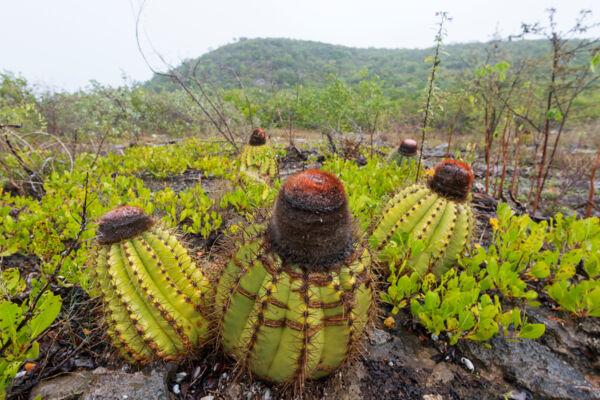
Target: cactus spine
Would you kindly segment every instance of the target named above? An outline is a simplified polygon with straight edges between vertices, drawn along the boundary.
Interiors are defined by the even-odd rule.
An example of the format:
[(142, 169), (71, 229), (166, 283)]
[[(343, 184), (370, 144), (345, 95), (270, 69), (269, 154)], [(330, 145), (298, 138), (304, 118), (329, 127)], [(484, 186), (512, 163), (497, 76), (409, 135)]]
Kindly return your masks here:
[(385, 249), (399, 232), (412, 233), (412, 238), (425, 241), (425, 249), (418, 254), (409, 258), (407, 264), (422, 276), (429, 272), (439, 278), (455, 263), (458, 256), (469, 245), (473, 222), (473, 214), (469, 201), (469, 195), (473, 180), (473, 175), (468, 165), (452, 160), (444, 160), (437, 165), (433, 176), (426, 185), (422, 184), (413, 185), (402, 190), (389, 201), (381, 219), (371, 238), (371, 243), (380, 250)]
[(263, 181), (263, 177), (270, 179), (275, 179), (278, 172), (277, 159), (274, 151), (270, 146), (266, 145), (266, 133), (261, 128), (256, 128), (252, 133), (248, 144), (242, 150), (240, 157), (240, 166), (241, 170), (260, 181)]
[(362, 333), (368, 318), (372, 295), (369, 270), (371, 254), (353, 243), (350, 214), (342, 183), (332, 174), (316, 170), (308, 170), (295, 175), (286, 181), (279, 193), (269, 227), (251, 226), (217, 284), (216, 311), (220, 321), (220, 332), (224, 349), (255, 374), (264, 379), (280, 383), (298, 382), (323, 377), (337, 369), (348, 356)]
[(125, 206), (115, 209), (102, 216), (98, 222), (98, 235), (97, 258), (95, 268), (97, 290), (103, 299), (109, 336), (124, 358), (130, 362), (146, 362), (157, 356), (166, 360), (175, 359), (208, 338), (208, 321), (206, 317), (205, 299), (210, 289), (209, 283), (174, 236), (160, 227), (154, 225), (152, 218), (136, 207)]
[(418, 146), (417, 142), (415, 140), (407, 138), (402, 140), (397, 150), (390, 154), (389, 158), (389, 162), (396, 162), (398, 166), (402, 167), (407, 165), (415, 156), (417, 154)]

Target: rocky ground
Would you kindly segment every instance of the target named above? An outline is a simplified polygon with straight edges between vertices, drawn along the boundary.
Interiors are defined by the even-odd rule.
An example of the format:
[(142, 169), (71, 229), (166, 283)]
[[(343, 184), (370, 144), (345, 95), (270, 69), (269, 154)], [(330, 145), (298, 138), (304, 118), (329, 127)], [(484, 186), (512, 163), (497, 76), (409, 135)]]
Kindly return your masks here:
[[(541, 308), (527, 310), (532, 322), (545, 322), (547, 332), (538, 340), (515, 341), (496, 336), (486, 344), (464, 340), (454, 347), (448, 347), (444, 338), (431, 337), (406, 313), (396, 314), (394, 328), (384, 328), (379, 317), (368, 331), (361, 354), (341, 371), (328, 379), (308, 384), (302, 393), (304, 398), (342, 399), (412, 399), (435, 400), (458, 399), (600, 399), (600, 318), (573, 319), (568, 313), (552, 310), (550, 302), (544, 302)], [(205, 400), (228, 399), (276, 399), (293, 397), (294, 388), (282, 388), (255, 381), (248, 375), (233, 369), (232, 362), (210, 348), (179, 363), (149, 365), (140, 370), (124, 365), (111, 350), (104, 335), (98, 302), (90, 299), (80, 289), (63, 289), (66, 317), (41, 337), (41, 352), (45, 358), (27, 372), (20, 373), (8, 398), (56, 400), (127, 399), (200, 399)], [(162, 189), (166, 183), (178, 191), (200, 180), (208, 192), (217, 196), (226, 183), (196, 171), (188, 171), (184, 174), (158, 181), (150, 177), (143, 177), (152, 190)], [(486, 243), (489, 218), (494, 216), (496, 201), (478, 191), (476, 186), (473, 202), (477, 212), (482, 244)], [(284, 161), (283, 176), (289, 175), (306, 167), (307, 154), (291, 154)], [(203, 251), (211, 243), (190, 237), (188, 241), (194, 251)], [(27, 265), (27, 261), (14, 256), (3, 261)], [(437, 160), (436, 153), (427, 154), (427, 165), (433, 165)], [(380, 318), (391, 315), (383, 304)]]

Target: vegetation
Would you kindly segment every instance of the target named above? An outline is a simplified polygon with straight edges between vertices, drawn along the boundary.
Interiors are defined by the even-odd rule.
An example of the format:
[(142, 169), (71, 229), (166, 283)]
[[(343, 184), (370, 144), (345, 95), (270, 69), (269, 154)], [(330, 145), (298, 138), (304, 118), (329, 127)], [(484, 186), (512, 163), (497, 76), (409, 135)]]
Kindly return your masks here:
[[(206, 330), (171, 326), (173, 315), (153, 307), (154, 286), (163, 283), (160, 276), (142, 275), (140, 286), (113, 287), (117, 274), (140, 274), (174, 252), (184, 263), (172, 273), (184, 278), (192, 264), (171, 232), (175, 230), (209, 249), (224, 235), (239, 238), (233, 259), (224, 262), (225, 273), (218, 285), (219, 327), (226, 350), (259, 375), (281, 382), (320, 376), (338, 367), (351, 351), (366, 322), (371, 300), (369, 251), (377, 252), (383, 238), (390, 239), (381, 257), (389, 275), (380, 283), (381, 300), (394, 315), (402, 309), (431, 334), (453, 346), (460, 340), (486, 341), (498, 334), (511, 339), (538, 339), (546, 327), (528, 320), (527, 311), (546, 302), (574, 318), (600, 317), (600, 220), (590, 215), (597, 210), (594, 181), (600, 155), (598, 137), (586, 132), (600, 115), (599, 42), (572, 38), (583, 30), (586, 13), (575, 29), (562, 36), (556, 29), (551, 11), (548, 27), (527, 25), (523, 35), (541, 34), (545, 40), (494, 41), (486, 44), (442, 46), (444, 13), (434, 49), (420, 50), (355, 49), (283, 39), (240, 40), (146, 82), (111, 88), (95, 83), (75, 93), (35, 92), (24, 79), (6, 71), (0, 75), (0, 308), (0, 387), (10, 390), (12, 379), (25, 365), (39, 361), (39, 342), (49, 327), (67, 318), (69, 298), (77, 287), (92, 295), (101, 294), (112, 313), (107, 319), (125, 358), (145, 360), (156, 354), (169, 358), (205, 338)], [(483, 178), (478, 201), (498, 201), (496, 215), (484, 221), (491, 238), (471, 247), (469, 240), (453, 243), (451, 256), (443, 260), (444, 267), (429, 271), (430, 255), (440, 256), (452, 240), (448, 233), (458, 229), (464, 238), (472, 227), (466, 190), (459, 199), (437, 198), (446, 211), (398, 229), (395, 221), (416, 205), (402, 201), (403, 195), (428, 196), (435, 187), (423, 185), (425, 177), (436, 174), (415, 161), (389, 162), (387, 147), (376, 142), (389, 134), (418, 132), (423, 133), (419, 149), (429, 151), (437, 137), (446, 156), (464, 162)], [(318, 163), (335, 177), (333, 203), (341, 198), (343, 229), (332, 223), (335, 240), (298, 241), (303, 233), (291, 222), (297, 216), (288, 193), (303, 193), (301, 184), (291, 189), (276, 179), (285, 149), (299, 157), (303, 167)], [(154, 217), (161, 226), (96, 247), (94, 239), (105, 235), (98, 218), (124, 204)], [(256, 126), (287, 132), (290, 145), (241, 151), (239, 145)], [(555, 212), (547, 200), (571, 194), (583, 199), (589, 219)], [(178, 340), (172, 341), (149, 325), (139, 327), (111, 296), (116, 292), (131, 307), (156, 320)], [(307, 331), (325, 314), (343, 322), (324, 330), (345, 346), (336, 348), (317, 329), (314, 344)], [(328, 219), (330, 208), (301, 202), (310, 218)], [(298, 128), (318, 133), (326, 140), (301, 144), (294, 134)], [(360, 256), (339, 271), (327, 268), (353, 249)], [(266, 320), (264, 312), (279, 313), (269, 317), (275, 338), (257, 340)], [(295, 342), (288, 353), (278, 355), (272, 347), (278, 337)], [(285, 315), (263, 304), (274, 295), (280, 303), (293, 305)], [(435, 231), (421, 229), (437, 217), (446, 233), (438, 242)], [(183, 307), (174, 312), (193, 314), (186, 299), (165, 295)], [(186, 287), (181, 290), (200, 305), (202, 293)], [(256, 181), (248, 162), (271, 178)], [(361, 246), (374, 231), (377, 242), (370, 251)], [(129, 250), (136, 248), (141, 258), (124, 265)], [(270, 227), (260, 218), (276, 204)], [(82, 327), (84, 340), (97, 321), (87, 320)], [(255, 361), (262, 358), (273, 360), (275, 371)], [(196, 256), (211, 265), (216, 260), (200, 252)], [(207, 286), (204, 278), (197, 276), (190, 285)], [(263, 248), (267, 234), (277, 249)], [(575, 150), (584, 150), (591, 156), (570, 157)], [(586, 194), (574, 189), (584, 179)], [(93, 259), (100, 260), (95, 271), (87, 266)], [(157, 252), (157, 261), (151, 261), (146, 252)], [(330, 283), (315, 289), (324, 276)], [(451, 216), (461, 217), (455, 229)], [(182, 185), (177, 177), (193, 178)]]

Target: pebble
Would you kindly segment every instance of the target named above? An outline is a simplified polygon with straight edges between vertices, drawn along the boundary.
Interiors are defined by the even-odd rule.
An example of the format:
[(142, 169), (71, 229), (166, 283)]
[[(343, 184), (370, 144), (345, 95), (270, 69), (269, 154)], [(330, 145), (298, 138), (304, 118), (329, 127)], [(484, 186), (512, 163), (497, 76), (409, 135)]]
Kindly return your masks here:
[(474, 366), (472, 362), (467, 358), (463, 357), (462, 356), (460, 360), (462, 364), (464, 364), (467, 369), (472, 372), (474, 371)]
[(271, 393), (270, 389), (267, 389), (263, 395), (262, 398), (262, 400), (270, 400), (271, 398)]
[(187, 375), (187, 373), (185, 372), (180, 372), (176, 374), (176, 379), (175, 379), (177, 383), (180, 383)]
[(199, 400), (214, 400), (214, 396), (212, 395), (208, 395), (203, 397)]
[(173, 393), (176, 394), (180, 394), (181, 391), (180, 390), (179, 384), (175, 384), (173, 387)]

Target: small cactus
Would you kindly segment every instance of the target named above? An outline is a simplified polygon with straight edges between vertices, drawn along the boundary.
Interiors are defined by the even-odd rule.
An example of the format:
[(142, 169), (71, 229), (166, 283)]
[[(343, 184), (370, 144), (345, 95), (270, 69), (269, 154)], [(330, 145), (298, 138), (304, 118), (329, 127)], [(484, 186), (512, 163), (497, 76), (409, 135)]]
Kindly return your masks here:
[(94, 271), (96, 276), (95, 289), (103, 299), (109, 336), (124, 358), (130, 362), (146, 362), (157, 356), (166, 360), (175, 359), (208, 338), (208, 321), (206, 317), (205, 302), (210, 289), (208, 281), (192, 261), (186, 251), (173, 235), (154, 224), (153, 219), (138, 207), (124, 206), (107, 213), (98, 220), (96, 258)]
[(269, 179), (275, 179), (278, 172), (277, 159), (274, 150), (266, 144), (266, 133), (261, 128), (255, 128), (252, 133), (249, 140), (248, 145), (243, 147), (240, 159), (240, 166), (241, 170), (247, 173), (251, 176), (261, 181), (265, 177)]
[(398, 232), (412, 233), (414, 239), (422, 239), (425, 243), (425, 248), (421, 253), (408, 259), (407, 264), (422, 276), (429, 272), (439, 278), (455, 263), (458, 256), (469, 245), (473, 222), (473, 214), (469, 198), (474, 175), (468, 165), (452, 160), (445, 160), (436, 165), (434, 174), (425, 185), (416, 184), (406, 188), (393, 197), (388, 203), (382, 217), (371, 238), (371, 244), (379, 250), (384, 249)]
[(408, 138), (402, 140), (397, 150), (391, 153), (389, 157), (389, 162), (396, 162), (398, 166), (405, 166), (416, 156), (418, 148), (417, 142), (412, 139)]
[(367, 323), (372, 297), (370, 274), (370, 253), (353, 242), (351, 217), (345, 192), (340, 180), (330, 173), (317, 170), (308, 170), (289, 177), (280, 190), (268, 228), (255, 225), (249, 228), (217, 284), (216, 312), (219, 317), (221, 339), (225, 350), (256, 375), (266, 380), (281, 383), (303, 383), (305, 379), (313, 379), (325, 376), (336, 370), (349, 355)]

